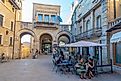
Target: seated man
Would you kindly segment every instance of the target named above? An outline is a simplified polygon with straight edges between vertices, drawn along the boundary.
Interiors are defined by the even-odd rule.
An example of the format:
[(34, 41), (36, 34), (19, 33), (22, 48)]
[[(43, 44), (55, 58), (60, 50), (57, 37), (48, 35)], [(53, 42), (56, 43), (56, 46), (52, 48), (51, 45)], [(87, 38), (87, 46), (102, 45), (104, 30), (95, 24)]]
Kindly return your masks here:
[(1, 64), (5, 58), (5, 54), (3, 52), (1, 55)]
[(83, 58), (79, 61), (80, 62), (75, 65), (77, 73), (78, 74), (79, 74), (81, 79), (87, 79), (85, 78), (86, 70), (86, 64), (84, 62)]

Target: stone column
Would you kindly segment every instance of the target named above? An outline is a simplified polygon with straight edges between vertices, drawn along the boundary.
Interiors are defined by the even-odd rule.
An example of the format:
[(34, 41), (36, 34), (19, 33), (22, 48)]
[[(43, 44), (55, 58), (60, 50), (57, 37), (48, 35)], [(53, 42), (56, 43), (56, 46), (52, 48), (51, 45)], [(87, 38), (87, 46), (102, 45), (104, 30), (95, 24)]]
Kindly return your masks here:
[(84, 19), (82, 19), (82, 34), (84, 31)]
[(95, 19), (94, 15), (94, 11), (92, 11), (91, 14), (91, 26), (93, 30), (95, 27), (95, 21), (94, 17)]
[(40, 43), (39, 40), (35, 40), (34, 47), (33, 46), (34, 50), (37, 49), (39, 50), (40, 46), (39, 48)]

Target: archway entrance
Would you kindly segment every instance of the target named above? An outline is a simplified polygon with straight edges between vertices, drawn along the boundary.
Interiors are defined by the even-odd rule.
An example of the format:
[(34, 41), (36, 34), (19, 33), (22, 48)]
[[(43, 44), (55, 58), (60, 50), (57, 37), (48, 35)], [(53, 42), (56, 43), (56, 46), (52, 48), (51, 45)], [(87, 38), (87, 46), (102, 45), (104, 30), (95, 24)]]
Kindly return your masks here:
[(64, 34), (63, 34), (59, 36), (58, 41), (59, 46), (60, 45), (64, 45), (70, 43), (70, 37), (68, 35)]
[(40, 36), (40, 49), (43, 54), (48, 54), (52, 53), (52, 40), (53, 40), (51, 35), (47, 34), (44, 34)]
[[(20, 49), (19, 58), (24, 59), (25, 58), (29, 58), (30, 57), (31, 58), (33, 54), (31, 53), (33, 53), (32, 50), (33, 49), (34, 49), (34, 44), (35, 44), (34, 40), (34, 36), (30, 33), (28, 32), (24, 32), (20, 34)], [(33, 50), (33, 51), (34, 51), (34, 50)]]

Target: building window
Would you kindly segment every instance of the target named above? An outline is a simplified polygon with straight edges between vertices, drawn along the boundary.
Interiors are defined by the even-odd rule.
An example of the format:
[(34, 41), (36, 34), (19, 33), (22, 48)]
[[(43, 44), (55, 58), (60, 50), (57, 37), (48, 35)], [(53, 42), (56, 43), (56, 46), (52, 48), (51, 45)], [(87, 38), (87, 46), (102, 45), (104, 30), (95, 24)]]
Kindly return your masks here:
[(43, 15), (42, 14), (38, 14), (38, 21), (41, 22), (42, 22), (43, 18)]
[(51, 15), (51, 21), (55, 23), (56, 21), (56, 16), (55, 15)]
[(14, 13), (15, 10), (13, 6), (12, 10)]
[(13, 21), (11, 21), (11, 31), (13, 31), (13, 25), (14, 27), (13, 22)]
[(96, 20), (97, 22), (96, 21), (96, 26), (97, 28), (101, 28), (101, 16), (98, 16)]
[(3, 18), (4, 16), (0, 14), (0, 26), (3, 26)]
[(12, 41), (13, 43), (12, 39), (13, 40), (11, 36), (10, 38), (10, 46), (12, 46)]
[(44, 18), (44, 20), (45, 22), (49, 22), (49, 15), (45, 15)]
[(2, 45), (2, 35), (0, 35), (0, 45)]
[(121, 49), (120, 51), (121, 47), (121, 43), (117, 43), (116, 46), (116, 53), (115, 57), (116, 55), (115, 59), (117, 60), (115, 60), (116, 64), (117, 64), (121, 65)]
[(90, 25), (90, 20), (87, 20), (86, 25), (86, 30), (87, 32), (90, 28), (91, 30)]
[(6, 31), (6, 35), (8, 35), (9, 31)]
[(82, 32), (82, 25), (80, 28), (80, 35)]

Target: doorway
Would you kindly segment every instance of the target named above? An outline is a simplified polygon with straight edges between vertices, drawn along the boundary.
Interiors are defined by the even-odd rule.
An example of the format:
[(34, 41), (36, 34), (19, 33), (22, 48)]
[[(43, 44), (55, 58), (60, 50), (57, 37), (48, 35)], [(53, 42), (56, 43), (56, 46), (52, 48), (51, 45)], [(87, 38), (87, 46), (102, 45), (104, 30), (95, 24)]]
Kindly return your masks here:
[(49, 54), (52, 53), (52, 36), (48, 34), (43, 34), (40, 38), (40, 47), (41, 53), (45, 54)]

